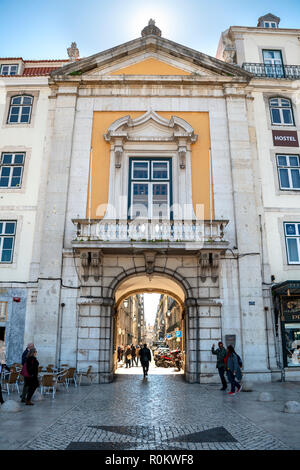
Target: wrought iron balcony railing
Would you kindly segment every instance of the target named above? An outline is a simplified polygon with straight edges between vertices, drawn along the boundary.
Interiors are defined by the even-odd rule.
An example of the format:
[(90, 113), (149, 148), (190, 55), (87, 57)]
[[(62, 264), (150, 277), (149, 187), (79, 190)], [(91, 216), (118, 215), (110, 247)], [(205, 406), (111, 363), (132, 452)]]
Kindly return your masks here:
[(242, 68), (251, 73), (257, 77), (269, 78), (284, 79), (300, 79), (300, 65), (284, 65), (276, 64), (270, 65), (262, 63), (243, 63)]
[(224, 230), (228, 222), (227, 220), (214, 220), (210, 221), (192, 220), (173, 220), (137, 219), (133, 220), (97, 219), (92, 220), (84, 219), (74, 219), (73, 222), (77, 227), (77, 233), (73, 243), (92, 242), (102, 241), (106, 244), (110, 242), (147, 242), (151, 243), (156, 242), (211, 242), (225, 242), (224, 238)]

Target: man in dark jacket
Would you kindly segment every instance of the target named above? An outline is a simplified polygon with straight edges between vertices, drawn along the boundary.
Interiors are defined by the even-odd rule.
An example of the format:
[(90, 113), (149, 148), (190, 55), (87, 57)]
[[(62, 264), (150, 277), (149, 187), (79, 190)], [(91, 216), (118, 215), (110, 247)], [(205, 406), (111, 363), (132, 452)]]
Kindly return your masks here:
[(140, 349), (139, 355), (142, 367), (143, 367), (144, 378), (148, 375), (149, 363), (150, 361), (151, 363), (151, 353), (150, 349), (147, 348), (147, 344), (144, 344), (143, 348)]
[[(31, 349), (34, 349), (34, 345), (33, 343), (29, 343), (24, 351), (22, 355), (22, 365), (24, 365), (26, 361), (28, 354)], [(25, 399), (27, 395), (29, 390), (28, 386), (25, 385), (25, 379), (22, 393), (21, 398), (21, 402), (25, 403), (26, 400)]]
[(217, 357), (217, 361), (216, 368), (218, 368), (219, 375), (222, 383), (222, 387), (221, 390), (226, 390), (227, 386), (227, 384), (226, 380), (224, 376), (225, 372), (225, 365), (224, 360), (226, 356), (226, 350), (224, 347), (222, 342), (218, 342), (218, 349), (214, 350), (214, 343), (212, 346), (212, 351), (211, 349), (212, 354), (216, 355)]

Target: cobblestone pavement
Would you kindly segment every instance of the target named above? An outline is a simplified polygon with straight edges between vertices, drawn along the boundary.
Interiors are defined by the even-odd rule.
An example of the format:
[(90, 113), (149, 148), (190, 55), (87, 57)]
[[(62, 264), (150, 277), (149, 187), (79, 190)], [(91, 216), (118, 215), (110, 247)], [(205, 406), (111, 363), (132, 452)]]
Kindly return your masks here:
[[(236, 410), (247, 394), (242, 392), (231, 397), (219, 390), (219, 386), (192, 384), (187, 384), (180, 375), (150, 375), (148, 379), (144, 379), (140, 376), (119, 374), (114, 383), (81, 388), (82, 399), (66, 412), (60, 415), (58, 419), (34, 438), (22, 445), (18, 449), (51, 449), (160, 450), (217, 450), (236, 449), (260, 450), (291, 449), (288, 445)], [(82, 395), (83, 388), (87, 391)], [(42, 402), (36, 406), (43, 406)]]

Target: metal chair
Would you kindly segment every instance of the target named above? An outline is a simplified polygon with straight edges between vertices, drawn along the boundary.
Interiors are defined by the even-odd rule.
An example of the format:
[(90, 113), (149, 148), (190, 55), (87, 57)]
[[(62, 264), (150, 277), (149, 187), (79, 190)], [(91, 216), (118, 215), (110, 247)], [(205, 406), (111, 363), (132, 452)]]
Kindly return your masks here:
[(76, 376), (76, 368), (69, 368), (67, 371), (66, 380), (67, 378), (68, 386), (72, 380), (73, 381), (75, 386), (76, 387), (77, 387)]
[(3, 386), (6, 386), (6, 390), (4, 389), (2, 389), (2, 391), (7, 392), (9, 396), (10, 392), (10, 386), (14, 386), (17, 390), (19, 394), (18, 378), (19, 376), (18, 372), (14, 371), (13, 371), (11, 372), (10, 372), (6, 375), (3, 376), (2, 383)]
[(94, 378), (94, 374), (90, 371), (92, 371), (92, 366), (90, 365), (87, 370), (88, 371), (80, 371), (78, 372), (79, 378), (79, 385), (81, 385), (82, 376), (83, 377), (90, 378), (91, 384)]
[(48, 364), (48, 366), (46, 368), (46, 372), (51, 373), (53, 372), (54, 364)]
[(64, 371), (57, 375), (57, 385), (63, 384), (66, 388), (67, 391), (68, 389), (68, 382), (67, 378), (68, 372), (69, 371), (65, 370)]
[(53, 375), (49, 374), (46, 374), (42, 376), (40, 388), (41, 392), (41, 394), (45, 393), (46, 394), (51, 394), (52, 392), (52, 398), (54, 399), (56, 391), (56, 385), (57, 387), (56, 379)]

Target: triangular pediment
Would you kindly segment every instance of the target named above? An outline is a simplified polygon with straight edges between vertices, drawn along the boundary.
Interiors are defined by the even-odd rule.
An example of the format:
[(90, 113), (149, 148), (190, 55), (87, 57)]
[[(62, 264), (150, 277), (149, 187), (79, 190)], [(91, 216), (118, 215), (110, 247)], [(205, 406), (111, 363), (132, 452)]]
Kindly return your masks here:
[(114, 76), (121, 75), (152, 75), (211, 76), (242, 77), (248, 80), (252, 75), (241, 68), (224, 62), (215, 58), (160, 37), (153, 35), (145, 37), (142, 37), (111, 49), (77, 61), (67, 65), (57, 70), (51, 74), (52, 78), (60, 77), (58, 78), (77, 76), (86, 76), (91, 79), (101, 75), (110, 75)]

